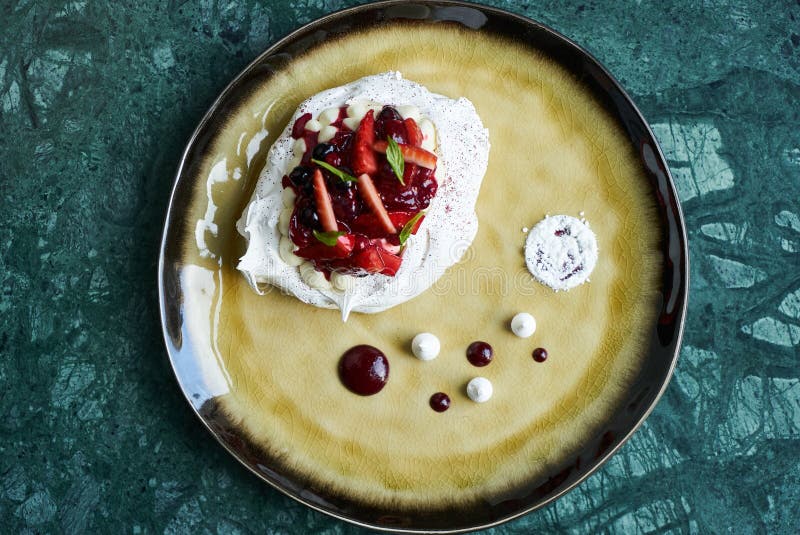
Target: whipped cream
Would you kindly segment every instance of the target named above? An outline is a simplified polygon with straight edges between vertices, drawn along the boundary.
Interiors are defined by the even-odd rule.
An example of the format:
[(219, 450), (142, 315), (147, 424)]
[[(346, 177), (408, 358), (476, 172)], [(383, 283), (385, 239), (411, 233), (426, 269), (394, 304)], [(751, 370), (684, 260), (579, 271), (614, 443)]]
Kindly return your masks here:
[(568, 290), (588, 281), (598, 259), (598, 248), (596, 238), (586, 222), (567, 215), (546, 216), (530, 230), (525, 243), (525, 257), (527, 268), (538, 281), (557, 291)]
[(488, 401), (493, 396), (493, 387), (491, 382), (487, 379), (483, 377), (476, 377), (468, 382), (466, 389), (468, 397), (474, 402), (481, 403)]
[[(257, 293), (264, 294), (263, 284), (273, 285), (307, 303), (324, 308), (339, 308), (345, 321), (351, 311), (376, 313), (405, 302), (426, 290), (451, 266), (457, 262), (474, 239), (479, 224), (474, 208), (488, 161), (489, 143), (488, 134), (470, 101), (464, 98), (454, 99), (432, 93), (419, 84), (403, 79), (400, 73), (389, 72), (366, 77), (346, 85), (321, 92), (303, 102), (269, 151), (266, 164), (258, 180), (253, 196), (237, 224), (238, 231), (248, 240), (247, 250), (237, 266)], [(327, 109), (375, 102), (397, 106), (401, 114), (404, 106), (411, 106), (435, 126), (438, 190), (426, 211), (426, 216), (418, 232), (407, 240), (401, 266), (394, 277), (374, 274), (333, 285), (308, 262), (298, 262), (291, 253), (291, 242), (281, 244), (281, 212), (291, 204), (284, 197), (281, 181), (291, 170), (301, 149), (291, 137), (292, 126), (300, 115), (310, 112), (314, 118)], [(434, 136), (429, 129), (423, 132), (427, 141)], [(326, 127), (317, 120), (321, 129)]]
[(441, 345), (439, 339), (431, 333), (420, 333), (413, 338), (411, 346), (413, 354), (419, 359), (425, 361), (430, 361), (437, 357), (440, 351)]
[(536, 329), (536, 322), (534, 317), (528, 313), (522, 312), (515, 315), (512, 319), (510, 325), (512, 332), (517, 336), (521, 338), (528, 338), (533, 335)]

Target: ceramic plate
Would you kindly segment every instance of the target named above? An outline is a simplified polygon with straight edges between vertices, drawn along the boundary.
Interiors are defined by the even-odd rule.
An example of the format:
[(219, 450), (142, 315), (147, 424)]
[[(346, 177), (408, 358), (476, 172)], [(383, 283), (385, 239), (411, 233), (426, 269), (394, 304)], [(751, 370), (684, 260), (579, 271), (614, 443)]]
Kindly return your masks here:
[[(688, 272), (685, 233), (676, 194), (660, 151), (642, 116), (614, 79), (582, 48), (536, 22), (495, 9), (454, 2), (385, 2), (350, 9), (315, 21), (281, 40), (247, 67), (223, 92), (198, 126), (182, 158), (165, 225), (159, 269), (162, 320), (168, 352), (182, 391), (205, 425), (230, 453), (275, 488), (319, 511), (371, 528), (410, 531), (465, 531), (497, 524), (540, 507), (569, 490), (599, 467), (639, 426), (665, 389), (676, 360), (685, 311)], [(478, 235), (461, 260), (425, 294), (380, 314), (353, 314), (345, 324), (336, 311), (314, 308), (275, 290), (259, 297), (235, 269), (246, 244), (234, 227), (252, 192), (269, 148), (302, 100), (324, 89), (392, 69), (440, 94), (471, 99), (491, 137), (489, 164), (476, 208), (480, 225)], [(522, 250), (527, 229), (550, 213), (585, 217), (598, 237), (601, 255), (589, 283), (559, 294), (535, 282), (525, 268)], [(351, 346), (364, 343), (380, 347), (391, 361), (390, 381), (378, 395), (363, 398), (348, 392), (335, 373), (340, 355)], [(417, 361), (408, 350), (412, 336), (431, 330), (443, 341), (441, 355), (432, 362)], [(494, 346), (495, 360), (486, 368), (471, 367), (463, 351), (473, 340), (485, 340)], [(477, 374), (492, 380), (496, 394), (488, 403), (476, 404), (467, 399), (464, 385)], [(531, 339), (516, 338), (507, 327), (511, 316), (525, 310), (537, 317), (538, 329)], [(448, 392), (453, 402), (448, 412), (435, 413), (427, 401), (437, 391)], [(545, 347), (551, 356), (542, 364), (530, 358), (533, 348)]]

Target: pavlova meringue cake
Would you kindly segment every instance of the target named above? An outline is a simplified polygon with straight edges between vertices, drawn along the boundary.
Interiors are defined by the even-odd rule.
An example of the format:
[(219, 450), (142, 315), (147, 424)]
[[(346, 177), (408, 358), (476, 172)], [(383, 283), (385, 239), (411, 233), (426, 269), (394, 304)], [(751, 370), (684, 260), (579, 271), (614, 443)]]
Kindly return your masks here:
[(247, 240), (247, 250), (237, 266), (257, 292), (263, 293), (270, 284), (314, 306), (340, 309), (344, 321), (351, 311), (375, 313), (405, 302), (428, 289), (459, 259), (474, 239), (478, 226), (475, 204), (488, 161), (489, 137), (472, 103), (465, 98), (453, 99), (429, 92), (425, 87), (403, 78), (399, 72), (386, 72), (318, 93), (302, 103), (271, 148), (252, 197), (236, 227)]

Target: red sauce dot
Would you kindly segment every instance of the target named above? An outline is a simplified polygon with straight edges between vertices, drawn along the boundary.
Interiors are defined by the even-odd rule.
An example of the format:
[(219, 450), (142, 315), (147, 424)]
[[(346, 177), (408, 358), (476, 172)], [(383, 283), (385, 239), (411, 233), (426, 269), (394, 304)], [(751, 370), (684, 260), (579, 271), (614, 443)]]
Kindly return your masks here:
[(542, 348), (537, 348), (533, 351), (532, 355), (533, 359), (537, 362), (543, 362), (547, 359), (548, 355), (548, 353), (546, 349)]
[(389, 374), (389, 362), (385, 355), (377, 348), (367, 345), (358, 345), (346, 351), (340, 359), (338, 368), (340, 380), (350, 390), (359, 395), (366, 396), (378, 393), (386, 384)]
[(467, 358), (471, 364), (477, 367), (482, 367), (487, 365), (493, 360), (493, 349), (487, 342), (477, 341), (469, 345), (466, 352)]
[(432, 395), (430, 399), (429, 403), (432, 409), (437, 412), (443, 412), (447, 410), (450, 406), (451, 401), (448, 395), (442, 392), (439, 392)]

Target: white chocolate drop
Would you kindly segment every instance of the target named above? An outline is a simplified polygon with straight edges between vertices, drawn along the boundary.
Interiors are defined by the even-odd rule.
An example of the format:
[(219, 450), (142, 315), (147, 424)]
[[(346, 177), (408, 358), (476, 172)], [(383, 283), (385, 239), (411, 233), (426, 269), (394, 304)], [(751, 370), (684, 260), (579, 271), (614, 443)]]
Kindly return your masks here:
[(413, 338), (411, 346), (412, 352), (418, 359), (425, 361), (430, 361), (437, 357), (440, 351), (441, 345), (439, 339), (431, 333), (420, 333)]
[(510, 325), (512, 332), (517, 336), (521, 338), (528, 338), (533, 335), (536, 329), (536, 322), (534, 317), (528, 313), (522, 312), (515, 315), (512, 319)]
[(491, 382), (487, 379), (483, 377), (476, 377), (469, 381), (466, 388), (468, 397), (474, 402), (481, 403), (488, 401), (493, 396), (493, 387)]

